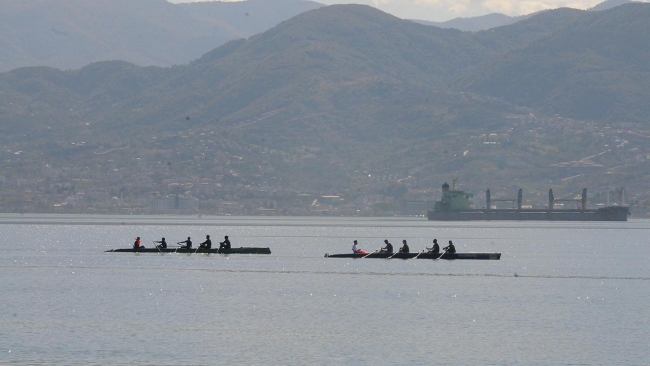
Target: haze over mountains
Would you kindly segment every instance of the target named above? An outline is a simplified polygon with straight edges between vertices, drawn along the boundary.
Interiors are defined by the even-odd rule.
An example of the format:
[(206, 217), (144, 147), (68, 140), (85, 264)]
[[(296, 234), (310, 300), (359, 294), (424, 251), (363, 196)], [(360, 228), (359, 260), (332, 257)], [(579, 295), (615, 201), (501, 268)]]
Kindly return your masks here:
[(315, 2), (299, 0), (252, 0), (237, 2), (210, 2), (179, 4), (172, 4), (164, 0), (58, 0), (54, 2), (47, 0), (0, 0), (0, 50), (0, 72), (27, 66), (48, 66), (64, 69), (75, 69), (96, 61), (122, 60), (141, 65), (170, 66), (176, 64), (185, 64), (214, 48), (234, 39), (245, 38), (264, 31), (293, 16), (323, 6)]
[[(582, 189), (621, 185), (619, 176), (624, 174), (627, 187), (643, 187), (645, 176), (639, 173), (648, 163), (648, 59), (650, 4), (631, 4), (600, 12), (559, 9), (538, 14), (516, 24), (476, 33), (426, 26), (402, 20), (366, 6), (350, 5), (330, 6), (306, 12), (248, 39), (230, 42), (185, 65), (168, 68), (141, 67), (121, 61), (99, 62), (71, 72), (42, 67), (17, 69), (0, 75), (0, 141), (5, 163), (0, 180), (6, 188), (14, 178), (40, 180), (39, 160), (47, 156), (48, 166), (69, 167), (65, 179), (83, 181), (91, 187), (151, 196), (151, 191), (169, 193), (168, 180), (185, 178), (193, 182), (212, 182), (228, 192), (270, 186), (287, 196), (337, 194), (350, 203), (378, 196), (405, 199), (405, 190), (431, 190), (455, 174), (475, 193), (488, 185), (504, 188), (523, 186), (533, 192), (544, 192), (551, 183), (568, 193)], [(206, 201), (217, 199), (206, 194)]]

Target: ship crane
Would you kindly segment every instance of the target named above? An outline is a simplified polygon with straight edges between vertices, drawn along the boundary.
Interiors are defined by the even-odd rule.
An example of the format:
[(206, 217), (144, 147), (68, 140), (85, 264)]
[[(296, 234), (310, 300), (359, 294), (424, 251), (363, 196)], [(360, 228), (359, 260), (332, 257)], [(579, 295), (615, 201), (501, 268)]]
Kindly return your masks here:
[(582, 211), (586, 210), (587, 194), (587, 190), (585, 187), (582, 192), (582, 195), (580, 199), (556, 199), (554, 198), (552, 189), (549, 189), (549, 210), (553, 210), (554, 209), (554, 205), (558, 202), (575, 202), (579, 205), (579, 209), (584, 210)]
[(512, 202), (512, 203), (514, 207), (515, 201), (516, 203), (517, 210), (521, 210), (522, 206), (523, 197), (523, 193), (522, 189), (519, 189), (517, 199), (492, 199), (491, 197), (490, 188), (486, 189), (486, 209), (491, 211), (492, 207), (493, 206), (491, 206), (493, 202)]

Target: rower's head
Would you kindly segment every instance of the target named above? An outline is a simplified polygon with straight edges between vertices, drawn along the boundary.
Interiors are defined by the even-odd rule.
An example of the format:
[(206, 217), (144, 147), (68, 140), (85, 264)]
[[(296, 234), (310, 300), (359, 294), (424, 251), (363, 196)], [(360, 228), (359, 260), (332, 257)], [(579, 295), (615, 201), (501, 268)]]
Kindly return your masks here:
[(403, 240), (403, 244), (406, 244), (408, 242), (405, 240)]
[(210, 237), (210, 235), (206, 235), (206, 239), (209, 239)]
[(436, 243), (437, 245), (437, 239), (433, 239), (433, 243)]
[(354, 244), (357, 244), (357, 240), (354, 240)]
[(228, 239), (228, 236), (223, 237), (226, 239)]
[(163, 236), (162, 241), (165, 241), (165, 238)]
[(384, 243), (388, 244), (388, 240), (386, 239), (385, 238)]
[(140, 240), (140, 237), (136, 237), (136, 240)]
[(449, 244), (453, 244), (451, 239), (450, 241), (449, 239)]
[(190, 240), (192, 238), (188, 237), (187, 240)]

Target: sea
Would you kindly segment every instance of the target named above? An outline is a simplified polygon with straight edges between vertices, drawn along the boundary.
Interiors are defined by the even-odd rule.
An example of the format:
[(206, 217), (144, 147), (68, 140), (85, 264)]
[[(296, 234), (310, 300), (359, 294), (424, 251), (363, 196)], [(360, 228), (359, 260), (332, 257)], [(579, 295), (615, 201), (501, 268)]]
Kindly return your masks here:
[[(436, 222), (420, 218), (149, 216), (55, 215), (2, 214), (0, 218), (0, 365), (650, 365), (650, 221), (606, 222)], [(414, 253), (428, 247), (436, 237), (443, 247), (452, 239), (458, 252), (501, 252), (501, 260), (348, 259), (326, 258), (325, 253), (349, 253), (354, 239), (363, 250), (376, 251), (387, 238), (397, 249), (405, 239)], [(137, 235), (146, 247), (165, 236), (170, 246), (190, 236), (195, 244), (202, 242), (207, 234), (217, 243), (227, 234), (233, 247), (270, 247), (271, 255), (112, 253), (106, 250), (131, 247)]]

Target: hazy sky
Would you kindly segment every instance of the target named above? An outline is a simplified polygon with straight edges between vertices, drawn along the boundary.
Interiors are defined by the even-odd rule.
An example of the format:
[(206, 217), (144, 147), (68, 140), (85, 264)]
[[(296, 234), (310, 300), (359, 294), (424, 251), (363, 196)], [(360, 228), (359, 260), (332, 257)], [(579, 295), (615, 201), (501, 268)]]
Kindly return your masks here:
[[(545, 9), (550, 9), (562, 7), (570, 7), (580, 9), (587, 9), (605, 0), (358, 0), (354, 1), (328, 0), (313, 0), (328, 5), (335, 4), (356, 3), (369, 5), (401, 18), (440, 21), (460, 17), (468, 17), (482, 15), (495, 12), (511, 15), (522, 15)], [(198, 1), (196, 0), (168, 0), (175, 3)]]

